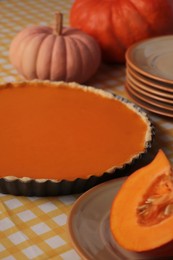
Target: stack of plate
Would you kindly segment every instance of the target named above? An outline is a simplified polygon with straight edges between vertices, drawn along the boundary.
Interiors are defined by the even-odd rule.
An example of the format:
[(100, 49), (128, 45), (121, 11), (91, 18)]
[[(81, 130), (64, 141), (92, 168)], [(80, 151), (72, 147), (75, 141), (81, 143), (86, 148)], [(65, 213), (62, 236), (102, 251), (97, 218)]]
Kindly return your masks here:
[(140, 106), (147, 110), (155, 113), (173, 118), (173, 35), (158, 37), (143, 41), (133, 45), (127, 50), (126, 57), (126, 62), (127, 66), (126, 73), (126, 89), (130, 97)]

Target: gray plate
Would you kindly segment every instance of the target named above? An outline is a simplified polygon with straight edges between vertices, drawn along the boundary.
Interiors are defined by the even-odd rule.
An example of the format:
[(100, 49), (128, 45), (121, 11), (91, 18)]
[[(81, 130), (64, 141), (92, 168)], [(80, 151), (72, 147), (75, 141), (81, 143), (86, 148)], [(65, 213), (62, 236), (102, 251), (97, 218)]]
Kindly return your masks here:
[(109, 219), (110, 209), (114, 198), (117, 192), (121, 186), (125, 179), (125, 178), (118, 179), (101, 184), (93, 188), (82, 195), (76, 202), (73, 207), (69, 217), (68, 224), (69, 233), (74, 247), (79, 254), (83, 259), (98, 260), (103, 260), (107, 259), (112, 260), (122, 260), (153, 259), (172, 259), (168, 256), (164, 257), (160, 257), (160, 252), (162, 252), (162, 256), (164, 251), (160, 251), (157, 257), (152, 257), (139, 253), (128, 251), (119, 246), (116, 242), (112, 237), (109, 226)]

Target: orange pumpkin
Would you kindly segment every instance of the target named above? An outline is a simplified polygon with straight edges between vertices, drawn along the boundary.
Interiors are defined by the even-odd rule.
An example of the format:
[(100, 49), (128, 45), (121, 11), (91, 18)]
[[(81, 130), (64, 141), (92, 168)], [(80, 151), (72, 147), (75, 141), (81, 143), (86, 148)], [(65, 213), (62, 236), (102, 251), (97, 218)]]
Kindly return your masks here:
[[(145, 252), (148, 250), (153, 250), (169, 244), (169, 242), (173, 240), (173, 182), (171, 166), (168, 160), (162, 150), (159, 150), (159, 152), (151, 163), (137, 171), (127, 178), (114, 200), (112, 205), (110, 219), (110, 226), (113, 236), (120, 245), (125, 249), (137, 252)], [(173, 245), (171, 250), (173, 251)]]
[(46, 26), (34, 26), (26, 28), (19, 33), (12, 42), (10, 48), (10, 58), (11, 62), (20, 74), (21, 74), (27, 79), (39, 79), (44, 80), (48, 79), (54, 81), (58, 80), (69, 81), (75, 81), (79, 83), (82, 83), (86, 81), (95, 73), (99, 66), (101, 59), (101, 54), (100, 49), (96, 41), (88, 35), (76, 29), (70, 28), (62, 28), (62, 15), (58, 12), (56, 15), (56, 25), (54, 29)]
[(76, 0), (72, 7), (70, 17), (71, 26), (78, 28), (91, 35), (99, 42), (103, 53), (104, 60), (111, 62), (125, 62), (125, 50), (133, 43), (143, 39), (155, 36), (173, 33), (173, 0), (97, 0)]

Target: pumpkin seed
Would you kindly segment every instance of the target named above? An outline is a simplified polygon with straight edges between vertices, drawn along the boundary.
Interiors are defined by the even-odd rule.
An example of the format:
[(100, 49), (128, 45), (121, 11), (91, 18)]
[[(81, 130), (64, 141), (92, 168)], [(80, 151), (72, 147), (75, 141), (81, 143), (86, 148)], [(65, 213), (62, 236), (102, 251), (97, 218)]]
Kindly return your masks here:
[(156, 199), (154, 198), (149, 198), (144, 202), (147, 204), (153, 203)]
[(164, 215), (171, 215), (173, 212), (173, 204), (169, 204), (169, 206), (168, 204), (164, 211)]
[(138, 212), (139, 215), (144, 214), (145, 214), (147, 209), (148, 209), (148, 206), (144, 204), (145, 205), (142, 205), (137, 208)]
[(147, 208), (147, 205), (142, 205), (138, 207), (138, 210), (143, 210)]

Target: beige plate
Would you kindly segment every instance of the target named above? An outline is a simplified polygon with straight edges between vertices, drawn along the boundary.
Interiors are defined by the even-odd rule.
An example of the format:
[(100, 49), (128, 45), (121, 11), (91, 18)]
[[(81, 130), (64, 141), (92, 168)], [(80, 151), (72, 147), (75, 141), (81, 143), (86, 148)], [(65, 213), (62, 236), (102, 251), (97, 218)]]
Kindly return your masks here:
[[(109, 226), (109, 217), (111, 205), (113, 200), (115, 196), (125, 179), (125, 178), (118, 179), (101, 184), (91, 189), (82, 195), (76, 202), (73, 207), (69, 217), (68, 222), (69, 233), (73, 244), (76, 250), (83, 259), (92, 260), (124, 260), (151, 259), (153, 260), (154, 258), (143, 256), (141, 254), (128, 251), (119, 246), (113, 238), (112, 238)], [(156, 259), (159, 260), (158, 256)]]
[(139, 89), (144, 90), (146, 92), (146, 96), (148, 94), (149, 96), (153, 98), (173, 105), (173, 93), (169, 93), (158, 90), (151, 88), (151, 86), (141, 82), (133, 77), (133, 76), (129, 70), (127, 68), (126, 73), (126, 75), (129, 81), (136, 85)]
[(128, 71), (133, 77), (135, 79), (150, 86), (151, 89), (154, 89), (159, 90), (164, 92), (168, 92), (173, 93), (173, 84), (166, 83), (162, 82), (152, 79), (149, 78), (139, 73), (129, 66), (129, 64), (125, 64), (127, 65), (127, 69)]
[[(149, 103), (147, 102), (149, 101), (146, 102), (140, 98), (136, 96), (136, 93), (130, 88), (128, 83), (126, 82), (125, 86), (128, 94), (129, 94), (129, 95), (137, 105), (149, 111), (157, 114), (160, 115), (168, 117), (173, 118), (173, 112), (167, 110), (162, 108), (157, 107)], [(133, 91), (133, 93), (131, 92)], [(133, 94), (134, 92), (135, 94)]]
[(148, 77), (164, 82), (173, 84), (173, 67), (172, 63), (173, 59), (173, 35), (169, 35), (171, 36), (167, 36), (157, 37), (139, 42), (133, 45), (128, 49), (126, 53), (126, 57), (127, 61), (131, 67), (140, 73)]
[(133, 95), (147, 103), (148, 103), (159, 108), (169, 110), (167, 111), (172, 111), (173, 114), (173, 106), (165, 104), (165, 103), (157, 101), (158, 100), (153, 100), (149, 95), (145, 95), (146, 93), (146, 92), (139, 89), (138, 88), (138, 87), (134, 85), (134, 84), (129, 81), (127, 81), (129, 90), (131, 91)]
[(147, 103), (159, 108), (160, 109), (164, 109), (169, 111), (173, 113), (173, 106), (169, 106), (161, 102), (153, 100), (154, 99), (147, 97), (149, 96), (145, 96), (143, 92), (137, 90), (139, 89), (133, 84), (132, 84), (128, 81), (127, 80), (129, 92), (130, 91), (133, 95)]
[(136, 92), (134, 93), (141, 95), (138, 97), (142, 99), (146, 102), (148, 102), (154, 105), (168, 110), (173, 111), (173, 100), (169, 100), (164, 98), (159, 97), (150, 93), (146, 91), (141, 87), (140, 88), (138, 84), (134, 84), (132, 80), (128, 77), (127, 76), (127, 81), (131, 89), (132, 89)]

